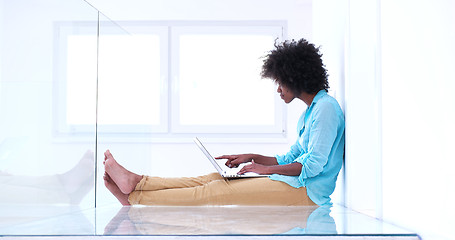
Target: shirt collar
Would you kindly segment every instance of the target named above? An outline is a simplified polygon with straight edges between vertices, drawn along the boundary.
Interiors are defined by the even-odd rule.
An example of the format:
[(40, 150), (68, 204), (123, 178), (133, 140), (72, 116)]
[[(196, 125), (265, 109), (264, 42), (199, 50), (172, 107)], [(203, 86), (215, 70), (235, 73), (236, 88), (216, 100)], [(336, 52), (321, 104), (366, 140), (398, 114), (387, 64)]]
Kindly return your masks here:
[(311, 106), (317, 103), (317, 101), (326, 95), (327, 95), (327, 91), (323, 89), (321, 90), (317, 93), (313, 99), (313, 100), (310, 106)]

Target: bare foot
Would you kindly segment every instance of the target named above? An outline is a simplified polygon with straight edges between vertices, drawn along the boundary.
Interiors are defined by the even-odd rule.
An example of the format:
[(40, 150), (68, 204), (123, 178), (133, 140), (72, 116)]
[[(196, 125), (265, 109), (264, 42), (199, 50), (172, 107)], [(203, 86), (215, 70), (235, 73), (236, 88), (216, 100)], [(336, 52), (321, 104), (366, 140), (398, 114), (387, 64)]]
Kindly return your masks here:
[(104, 160), (105, 170), (108, 175), (118, 187), (122, 193), (127, 194), (131, 193), (135, 188), (137, 184), (142, 180), (142, 176), (129, 171), (119, 164), (113, 157), (108, 149), (105, 153), (105, 162)]
[(128, 200), (128, 194), (124, 194), (118, 187), (115, 183), (105, 171), (105, 173), (103, 177), (105, 186), (120, 202), (123, 206), (131, 205), (130, 204)]

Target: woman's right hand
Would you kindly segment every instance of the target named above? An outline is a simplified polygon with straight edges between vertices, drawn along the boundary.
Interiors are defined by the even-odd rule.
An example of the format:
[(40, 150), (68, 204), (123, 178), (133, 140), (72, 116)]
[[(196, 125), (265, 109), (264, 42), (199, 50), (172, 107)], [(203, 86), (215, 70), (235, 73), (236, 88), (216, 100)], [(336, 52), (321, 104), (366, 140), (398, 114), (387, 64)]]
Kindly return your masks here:
[(254, 159), (252, 154), (237, 154), (235, 155), (225, 155), (214, 158), (217, 159), (227, 159), (226, 163), (224, 164), (230, 168), (234, 168), (239, 166), (240, 164), (244, 163), (249, 162)]

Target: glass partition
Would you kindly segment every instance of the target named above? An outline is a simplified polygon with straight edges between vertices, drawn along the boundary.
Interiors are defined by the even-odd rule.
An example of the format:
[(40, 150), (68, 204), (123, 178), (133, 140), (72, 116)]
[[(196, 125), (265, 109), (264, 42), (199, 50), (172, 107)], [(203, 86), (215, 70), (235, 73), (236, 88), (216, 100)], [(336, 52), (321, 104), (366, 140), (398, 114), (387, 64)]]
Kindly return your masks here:
[[(97, 26), (98, 12), (85, 2), (79, 0), (57, 1), (40, 1), (28, 0), (14, 1), (0, 0), (0, 72), (0, 187), (4, 193), (0, 199), (0, 205), (4, 208), (11, 205), (28, 205), (53, 206), (70, 205), (82, 208), (94, 207), (95, 197), (94, 185), (95, 177), (96, 125), (96, 98)], [(77, 45), (79, 41), (84, 41), (87, 48), (74, 51), (70, 46)], [(78, 39), (70, 34), (82, 32), (82, 28), (89, 38)], [(83, 134), (76, 132), (75, 123), (82, 123), (84, 130)], [(74, 22), (84, 22), (82, 26)]]

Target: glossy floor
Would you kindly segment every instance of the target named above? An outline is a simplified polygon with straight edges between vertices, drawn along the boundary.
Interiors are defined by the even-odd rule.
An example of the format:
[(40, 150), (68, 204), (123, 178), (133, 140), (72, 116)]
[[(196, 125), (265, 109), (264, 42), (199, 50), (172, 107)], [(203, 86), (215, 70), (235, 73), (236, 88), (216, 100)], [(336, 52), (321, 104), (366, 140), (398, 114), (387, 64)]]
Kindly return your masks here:
[(195, 207), (123, 207), (116, 205), (99, 207), (91, 209), (83, 209), (73, 206), (0, 206), (0, 236), (10, 238), (49, 236), (89, 236), (93, 237), (120, 236), (235, 236), (352, 236), (388, 236), (394, 239), (418, 239), (417, 235), (399, 227), (375, 219), (340, 206), (335, 206), (331, 208), (317, 207), (269, 207), (257, 206), (251, 207), (229, 206), (217, 207), (213, 206)]

